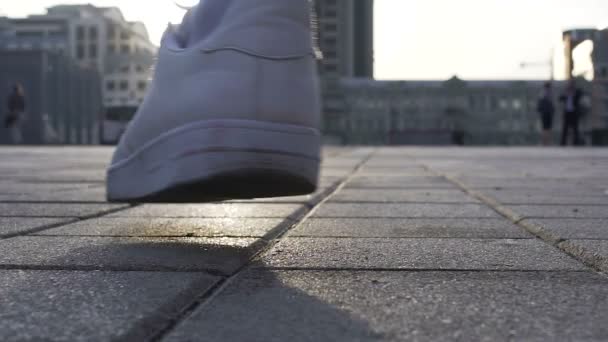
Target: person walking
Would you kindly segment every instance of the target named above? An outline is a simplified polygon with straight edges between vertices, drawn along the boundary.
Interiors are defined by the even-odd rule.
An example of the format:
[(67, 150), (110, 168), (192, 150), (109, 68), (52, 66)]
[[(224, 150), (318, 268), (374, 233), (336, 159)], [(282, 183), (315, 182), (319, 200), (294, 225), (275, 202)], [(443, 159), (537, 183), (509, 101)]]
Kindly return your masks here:
[(569, 131), (573, 130), (573, 145), (580, 145), (582, 142), (580, 138), (579, 123), (582, 112), (582, 103), (583, 91), (577, 88), (575, 80), (569, 80), (565, 93), (560, 97), (564, 110), (563, 125), (561, 141), (561, 146), (566, 146), (568, 143)]
[(8, 115), (5, 119), (5, 127), (10, 131), (11, 139), (13, 144), (22, 144), (22, 138), (21, 125), (24, 119), (26, 107), (26, 102), (23, 87), (19, 84), (15, 84), (11, 92), (8, 97), (7, 101)]
[(552, 82), (548, 82), (544, 84), (542, 95), (538, 101), (537, 110), (540, 116), (542, 127), (542, 143), (544, 146), (548, 146), (552, 145), (553, 124), (554, 118), (555, 108), (553, 100)]

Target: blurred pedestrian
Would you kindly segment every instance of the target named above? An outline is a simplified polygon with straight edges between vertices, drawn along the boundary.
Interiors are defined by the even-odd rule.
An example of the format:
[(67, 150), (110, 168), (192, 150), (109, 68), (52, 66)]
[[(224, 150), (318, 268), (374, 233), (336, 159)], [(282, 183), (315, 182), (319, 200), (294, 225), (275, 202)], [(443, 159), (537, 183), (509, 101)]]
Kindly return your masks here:
[(543, 88), (543, 91), (537, 105), (537, 110), (540, 115), (542, 126), (542, 142), (544, 146), (552, 145), (552, 136), (553, 124), (555, 109), (553, 99), (552, 82), (546, 82)]
[(573, 130), (573, 145), (580, 145), (582, 142), (580, 138), (579, 123), (582, 112), (582, 103), (583, 91), (577, 88), (575, 80), (569, 80), (565, 93), (559, 98), (564, 107), (563, 128), (562, 132), (561, 145), (566, 146), (568, 142), (569, 130)]
[(23, 87), (19, 84), (15, 84), (7, 99), (8, 115), (5, 119), (5, 128), (9, 129), (13, 145), (22, 143), (22, 138), (21, 125), (24, 119), (26, 107), (26, 102)]

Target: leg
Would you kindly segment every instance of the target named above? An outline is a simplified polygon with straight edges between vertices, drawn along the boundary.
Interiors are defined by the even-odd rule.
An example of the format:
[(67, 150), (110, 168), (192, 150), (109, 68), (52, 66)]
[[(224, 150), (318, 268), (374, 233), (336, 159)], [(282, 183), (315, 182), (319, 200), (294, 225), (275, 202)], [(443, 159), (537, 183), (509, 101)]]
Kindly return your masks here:
[(565, 113), (563, 117), (562, 127), (561, 146), (566, 146), (567, 144), (568, 132), (569, 122), (568, 124), (569, 117), (568, 113)]
[(582, 142), (580, 138), (579, 123), (579, 117), (578, 113), (573, 113), (572, 116), (571, 124), (572, 124), (574, 144), (575, 146), (582, 145), (583, 142)]

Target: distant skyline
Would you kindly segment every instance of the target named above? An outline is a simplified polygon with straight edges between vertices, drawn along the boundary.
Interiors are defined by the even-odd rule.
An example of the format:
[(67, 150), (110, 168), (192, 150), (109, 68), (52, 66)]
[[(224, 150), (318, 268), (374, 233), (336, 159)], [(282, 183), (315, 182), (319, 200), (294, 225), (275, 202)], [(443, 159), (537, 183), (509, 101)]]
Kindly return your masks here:
[[(376, 0), (375, 55), (376, 79), (447, 79), (455, 75), (465, 79), (540, 79), (549, 77), (548, 63), (552, 48), (555, 53), (556, 77), (563, 77), (563, 55), (560, 32), (565, 29), (580, 27), (602, 28), (608, 26), (608, 0), (509, 0)], [(184, 12), (171, 0), (158, 0), (147, 2), (139, 0), (88, 0), (92, 4), (98, 6), (116, 6), (121, 8), (128, 20), (145, 22), (153, 42), (158, 43), (168, 22), (179, 22)], [(0, 9), (0, 15), (20, 17), (36, 13), (44, 13), (46, 7), (62, 3), (83, 3), (83, 1), (65, 0), (18, 0)], [(521, 62), (542, 62), (548, 65), (524, 69), (520, 69)], [(187, 5), (197, 2), (192, 0), (182, 0), (176, 2)]]

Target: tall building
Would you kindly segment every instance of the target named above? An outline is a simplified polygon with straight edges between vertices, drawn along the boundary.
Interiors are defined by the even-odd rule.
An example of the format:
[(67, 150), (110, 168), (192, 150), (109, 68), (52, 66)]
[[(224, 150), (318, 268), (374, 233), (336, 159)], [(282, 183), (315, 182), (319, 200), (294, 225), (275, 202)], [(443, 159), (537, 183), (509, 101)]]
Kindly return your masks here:
[(587, 61), (580, 61), (575, 58), (575, 50), (585, 42), (592, 42), (591, 64), (589, 73), (591, 77), (592, 85), (590, 93), (591, 101), (591, 114), (589, 119), (591, 127), (592, 140), (595, 145), (608, 145), (608, 28), (602, 30), (594, 29), (576, 29), (563, 32), (566, 62), (566, 74), (569, 79), (578, 76), (572, 72), (577, 69), (577, 63), (583, 63)]
[(323, 54), (323, 60), (320, 70), (323, 77), (360, 77), (373, 78), (374, 70), (374, 41), (373, 37), (374, 29), (374, 0), (315, 0), (315, 8), (318, 24), (318, 44)]
[(313, 0), (316, 17), (316, 34), (317, 44), (322, 53), (323, 58), (319, 64), (319, 70), (322, 82), (324, 126), (328, 127), (329, 123), (337, 120), (346, 115), (346, 104), (343, 90), (340, 83), (340, 79), (350, 77), (359, 77), (369, 79), (374, 77), (374, 0)]
[(90, 5), (58, 5), (47, 9), (47, 13), (43, 15), (33, 15), (26, 18), (5, 18), (0, 23), (0, 44), (0, 50), (8, 51), (41, 49), (47, 51), (54, 51), (62, 53), (72, 58), (83, 68), (96, 70), (102, 77), (104, 93), (104, 105), (109, 106), (139, 104), (145, 91), (156, 51), (156, 47), (150, 40), (145, 26), (139, 22), (130, 22), (125, 19), (119, 9), (114, 7), (97, 7)]

